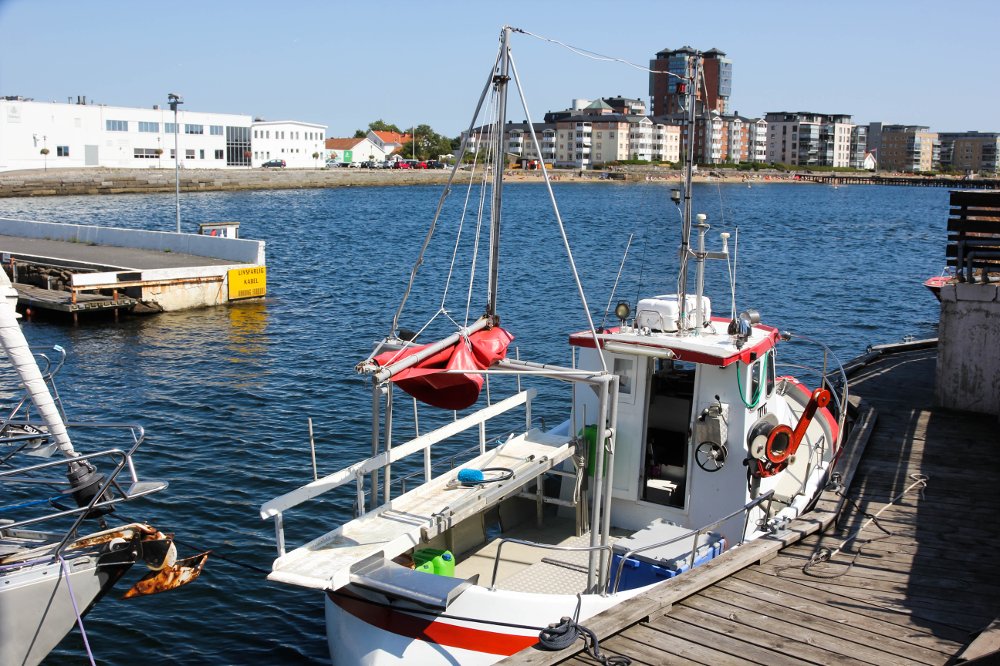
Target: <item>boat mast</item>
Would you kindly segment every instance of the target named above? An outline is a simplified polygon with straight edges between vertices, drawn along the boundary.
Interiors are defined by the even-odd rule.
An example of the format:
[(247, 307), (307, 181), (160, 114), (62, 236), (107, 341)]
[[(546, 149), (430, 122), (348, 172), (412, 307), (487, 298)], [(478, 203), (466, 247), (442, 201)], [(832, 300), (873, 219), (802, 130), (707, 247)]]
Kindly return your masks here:
[(504, 131), (506, 120), (507, 86), (510, 79), (509, 72), (509, 41), (511, 30), (510, 26), (503, 26), (501, 38), (501, 51), (497, 72), (494, 76), (493, 84), (497, 94), (498, 109), (495, 129), (492, 138), (494, 145), (493, 184), (489, 249), (488, 297), (486, 315), (491, 323), (496, 323), (496, 314), (499, 266), (499, 247), (501, 216), (503, 174), (506, 163), (506, 154), (504, 143)]
[(678, 330), (681, 335), (687, 331), (687, 315), (686, 298), (688, 261), (692, 254), (690, 247), (690, 237), (692, 225), (692, 178), (694, 161), (695, 139), (695, 127), (697, 92), (697, 86), (700, 74), (701, 52), (695, 52), (694, 57), (693, 73), (686, 83), (688, 96), (687, 139), (687, 148), (685, 156), (684, 208), (683, 213), (682, 238), (680, 249), (680, 271), (678, 283)]

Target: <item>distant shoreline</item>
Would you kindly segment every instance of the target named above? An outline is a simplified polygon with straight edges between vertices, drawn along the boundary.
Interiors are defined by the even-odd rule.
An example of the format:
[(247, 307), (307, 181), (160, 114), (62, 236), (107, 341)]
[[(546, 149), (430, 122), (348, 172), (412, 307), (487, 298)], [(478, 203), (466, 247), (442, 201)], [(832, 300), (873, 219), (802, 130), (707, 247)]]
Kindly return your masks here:
[[(404, 185), (441, 185), (448, 181), (451, 170), (288, 169), (257, 169), (224, 170), (192, 169), (180, 170), (180, 188), (182, 192), (328, 188), (335, 187), (378, 187)], [(0, 198), (81, 195), (175, 193), (175, 173), (173, 169), (121, 169), (93, 168), (89, 169), (55, 169), (0, 172)], [(557, 169), (548, 171), (551, 182), (639, 183), (644, 182), (680, 183), (680, 171), (648, 167), (612, 167), (605, 171), (583, 171), (576, 169)], [(714, 169), (706, 173), (704, 169), (693, 177), (695, 182), (744, 183), (748, 184), (787, 183), (799, 182), (793, 173), (764, 170), (758, 172), (729, 169)], [(505, 182), (542, 182), (542, 171), (507, 170)], [(961, 186), (961, 180), (955, 179), (956, 186)]]

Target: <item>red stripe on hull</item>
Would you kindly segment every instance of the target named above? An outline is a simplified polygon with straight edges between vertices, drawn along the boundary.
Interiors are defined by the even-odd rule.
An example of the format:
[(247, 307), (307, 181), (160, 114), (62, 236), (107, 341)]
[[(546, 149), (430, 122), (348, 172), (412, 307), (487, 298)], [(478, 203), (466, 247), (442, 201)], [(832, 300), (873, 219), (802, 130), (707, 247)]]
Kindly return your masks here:
[(510, 656), (538, 642), (537, 637), (502, 633), (449, 624), (435, 619), (417, 616), (365, 600), (359, 597), (338, 592), (327, 592), (330, 599), (343, 610), (360, 620), (378, 629), (408, 638), (455, 648), (505, 656)]

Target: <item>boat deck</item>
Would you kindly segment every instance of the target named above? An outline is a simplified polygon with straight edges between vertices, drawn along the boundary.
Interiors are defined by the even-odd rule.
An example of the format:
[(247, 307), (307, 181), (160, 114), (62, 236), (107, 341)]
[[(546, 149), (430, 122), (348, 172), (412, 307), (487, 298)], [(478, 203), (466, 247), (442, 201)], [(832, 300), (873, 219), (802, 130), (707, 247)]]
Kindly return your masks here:
[(464, 464), (466, 468), (509, 468), (513, 475), (509, 480), (470, 487), (456, 487), (452, 484), (459, 470), (454, 469), (396, 498), (383, 510), (351, 521), (277, 559), (268, 579), (318, 589), (338, 589), (349, 583), (352, 565), (377, 555), (389, 560), (446, 531), (466, 518), (515, 493), (545, 472), (573, 455), (574, 447), (567, 436), (559, 437), (533, 430), (525, 434), (511, 439)]
[[(868, 444), (846, 494), (849, 499), (837, 524), (827, 534), (816, 533), (783, 548), (772, 558), (765, 553), (765, 539), (743, 547), (745, 564), (725, 571), (714, 561), (584, 623), (598, 634), (602, 653), (626, 655), (636, 664), (804, 663), (943, 664), (958, 658), (969, 659), (998, 650), (1000, 603), (1000, 561), (994, 550), (1000, 539), (995, 479), (1000, 477), (1000, 458), (991, 455), (998, 442), (996, 417), (949, 411), (932, 407), (936, 351), (932, 348), (884, 355), (853, 376), (851, 389), (879, 411)], [(573, 647), (557, 653), (528, 648), (504, 663), (598, 663), (581, 650), (582, 640)], [(833, 551), (860, 529), (858, 536), (828, 561), (808, 565), (823, 548)], [(915, 474), (927, 476), (926, 489), (912, 488)], [(867, 518), (903, 494), (872, 523)], [(816, 510), (829, 510), (829, 501), (822, 501)]]

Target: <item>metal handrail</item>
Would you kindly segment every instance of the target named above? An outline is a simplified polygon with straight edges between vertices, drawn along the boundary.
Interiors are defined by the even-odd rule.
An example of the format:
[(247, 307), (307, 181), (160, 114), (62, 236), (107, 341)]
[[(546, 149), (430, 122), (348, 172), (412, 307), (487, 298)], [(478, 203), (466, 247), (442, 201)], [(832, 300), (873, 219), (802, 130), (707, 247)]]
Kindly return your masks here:
[(356, 483), (357, 513), (366, 514), (362, 486), (364, 476), (375, 470), (380, 470), (409, 456), (420, 453), (465, 431), (478, 427), (480, 439), (479, 448), (485, 447), (485, 423), (523, 405), (528, 423), (530, 423), (531, 403), (536, 393), (536, 389), (528, 389), (490, 406), (414, 438), (403, 444), (377, 454), (266, 502), (260, 508), (261, 519), (274, 518), (278, 557), (285, 555), (283, 515), (285, 511), (342, 486), (352, 483)]
[(629, 551), (621, 557), (612, 592), (617, 593), (625, 563), (630, 557), (640, 552), (651, 549), (666, 546), (693, 536), (694, 540), (690, 558), (689, 570), (694, 567), (697, 551), (697, 542), (702, 533), (706, 532), (742, 513), (745, 513), (744, 524), (739, 545), (744, 544), (747, 525), (749, 521), (749, 512), (764, 501), (768, 501), (769, 506), (766, 513), (770, 513), (770, 501), (774, 494), (774, 489), (762, 494), (739, 509), (709, 524), (662, 542), (643, 546)]
[[(40, 371), (44, 382), (47, 386), (61, 416), (65, 420), (66, 416), (55, 383), (54, 377), (64, 365), (66, 358), (66, 350), (57, 344), (50, 349), (60, 355), (55, 362), (45, 352), (51, 348), (47, 347), (28, 346), (32, 353), (41, 366)], [(0, 434), (12, 422), (14, 418), (26, 405), (30, 405), (28, 392), (25, 392), (15, 406), (9, 410), (8, 416), (0, 417)], [(26, 416), (31, 407), (24, 409)], [(34, 351), (39, 349), (46, 351)]]
[[(838, 441), (834, 443), (839, 451), (844, 434), (844, 429), (849, 401), (849, 389), (847, 375), (842, 362), (833, 350), (823, 342), (797, 334), (789, 340), (800, 340), (820, 347), (823, 351), (823, 368), (819, 373), (814, 367), (794, 364), (782, 364), (782, 367), (800, 368), (812, 372), (817, 372), (823, 387), (828, 387), (838, 411)], [(839, 395), (838, 387), (831, 378), (837, 377), (839, 385)], [(828, 370), (828, 366), (832, 361), (832, 369)]]
[(496, 579), (498, 572), (500, 561), (500, 556), (502, 548), (505, 543), (513, 543), (536, 548), (566, 552), (586, 552), (607, 550), (610, 556), (612, 548), (611, 544), (606, 545), (588, 546), (561, 546), (550, 544), (543, 544), (515, 538), (503, 538), (499, 540), (494, 560), (494, 564), (490, 587), (491, 591), (496, 589)]
[[(57, 558), (73, 538), (82, 522), (91, 511), (128, 501), (164, 489), (166, 485), (153, 486), (132, 495), (118, 483), (118, 477), (126, 468), (133, 484), (140, 482), (133, 462), (133, 455), (144, 439), (144, 429), (137, 424), (121, 423), (66, 423), (67, 427), (79, 428), (127, 428), (133, 437), (133, 445), (127, 450), (112, 448), (71, 457), (64, 457), (22, 467), (0, 470), (0, 483), (43, 483), (51, 485), (55, 482), (42, 479), (22, 478), (15, 474), (29, 474), (53, 467), (62, 467), (71, 462), (102, 458), (107, 458), (114, 461), (115, 466), (86, 506), (62, 510), (28, 519), (6, 523), (1, 527), (5, 530), (20, 528), (70, 516), (77, 516), (52, 553), (51, 558)], [(118, 495), (105, 497), (113, 485)]]

